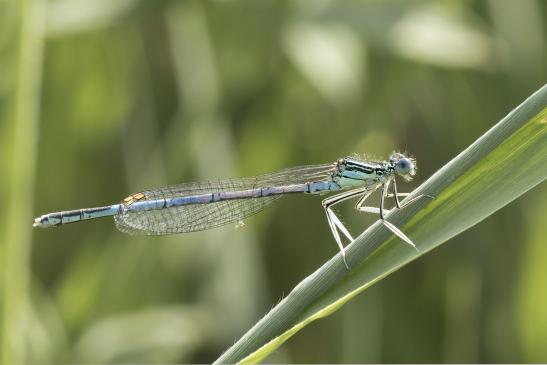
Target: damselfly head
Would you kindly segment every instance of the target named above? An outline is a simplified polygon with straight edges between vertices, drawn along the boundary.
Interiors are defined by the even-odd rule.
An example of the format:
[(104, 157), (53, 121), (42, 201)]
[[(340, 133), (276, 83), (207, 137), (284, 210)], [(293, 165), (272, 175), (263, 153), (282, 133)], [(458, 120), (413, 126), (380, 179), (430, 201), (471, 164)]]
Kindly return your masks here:
[(390, 163), (392, 164), (393, 168), (397, 174), (401, 175), (406, 181), (411, 180), (416, 173), (417, 168), (416, 161), (413, 157), (407, 156), (401, 153), (395, 153), (390, 156)]

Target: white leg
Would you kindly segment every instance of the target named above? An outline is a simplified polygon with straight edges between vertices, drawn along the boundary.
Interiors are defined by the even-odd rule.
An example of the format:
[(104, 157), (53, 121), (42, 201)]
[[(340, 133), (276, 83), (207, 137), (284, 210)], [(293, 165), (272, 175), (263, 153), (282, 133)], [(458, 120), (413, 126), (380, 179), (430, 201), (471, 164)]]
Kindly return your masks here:
[(329, 213), (331, 219), (334, 224), (345, 236), (350, 242), (354, 240), (353, 238), (349, 232), (340, 220), (336, 215), (332, 209), (328, 208), (328, 215)]
[[(396, 186), (394, 181), (394, 194), (388, 194), (387, 191), (389, 187), (389, 181), (383, 185), (380, 204), (379, 208), (363, 206), (364, 201), (366, 198), (366, 196), (360, 199), (356, 206), (356, 209), (363, 212), (376, 213), (380, 215), (380, 219), (383, 224), (397, 236), (407, 243), (415, 249), (418, 250), (417, 248), (410, 238), (407, 237), (401, 230), (391, 223), (384, 219), (384, 213), (388, 211), (383, 208), (384, 202), (385, 197), (392, 195), (396, 197), (398, 196), (402, 196), (409, 195), (406, 193), (398, 194), (396, 190)], [(396, 204), (397, 208), (401, 208), (397, 198), (396, 199)], [(412, 199), (411, 202), (415, 201), (415, 199)]]
[[(336, 242), (340, 250), (345, 266), (349, 269), (346, 259), (345, 248), (342, 242), (337, 228), (340, 227), (337, 225), (343, 226), (332, 210), (329, 208), (325, 209), (329, 226)], [(344, 229), (346, 232), (348, 231)]]
[[(358, 207), (357, 210), (361, 212), (368, 213), (376, 214), (378, 215), (380, 211), (379, 208), (375, 207), (367, 206), (361, 206), (363, 207)], [(384, 209), (384, 213), (388, 213), (392, 210), (388, 210)]]
[[(430, 195), (425, 194), (421, 194), (411, 199), (400, 206), (399, 209), (403, 208), (423, 198), (435, 199), (435, 197)], [(373, 207), (365, 207), (361, 206), (357, 207), (357, 206), (354, 208), (362, 212), (369, 213), (378, 213), (380, 209)], [(412, 193), (397, 193), (397, 196), (401, 197), (405, 197), (410, 195)], [(386, 194), (386, 198), (392, 198), (396, 195), (389, 193), (391, 194)], [(388, 212), (391, 210), (384, 209), (384, 212)]]
[[(393, 185), (393, 195), (395, 199), (396, 207), (400, 209), (401, 207), (399, 200), (399, 195), (397, 190), (397, 186), (396, 179), (394, 178), (392, 179)], [(386, 194), (385, 196), (389, 195), (387, 189), (386, 190)]]
[[(396, 194), (400, 197), (405, 197), (410, 195), (412, 193), (398, 193)], [(386, 195), (386, 197), (391, 198), (395, 196), (395, 194), (391, 193), (390, 193)]]
[(360, 188), (332, 196), (323, 200), (322, 204), (325, 210), (327, 217), (328, 223), (337, 244), (340, 249), (345, 266), (349, 269), (346, 259), (345, 252), (345, 248), (343, 244), (338, 231), (342, 232), (346, 238), (353, 242), (353, 238), (349, 232), (331, 208), (335, 205), (341, 202), (362, 194), (368, 190), (368, 188)]
[(333, 222), (330, 209), (328, 209), (327, 211), (326, 209), (327, 218), (329, 225), (329, 226), (337, 244), (339, 247), (345, 262), (345, 254), (344, 247), (341, 241), (338, 231), (334, 222)]
[(397, 236), (414, 248), (415, 250), (419, 252), (419, 251), (415, 245), (410, 238), (409, 238), (399, 229), (396, 226), (384, 219), (382, 219), (381, 222)]
[[(361, 212), (367, 213), (380, 214), (380, 209), (376, 207), (364, 206), (363, 205), (365, 201), (372, 193), (373, 192), (369, 192), (368, 194), (363, 195), (355, 205), (355, 209)], [(384, 208), (384, 212), (388, 213), (391, 211), (385, 209)]]
[[(365, 206), (356, 205), (356, 209), (361, 212), (379, 214), (379, 208), (375, 207)], [(399, 207), (402, 208), (417, 201), (418, 200), (425, 197), (433, 199), (435, 198), (429, 195), (420, 195), (403, 204)], [(400, 197), (406, 197), (410, 195), (412, 193), (398, 193), (397, 195)], [(395, 196), (394, 194), (390, 193), (386, 195), (387, 198), (391, 198)], [(384, 208), (383, 213), (388, 213), (392, 210), (388, 210)]]

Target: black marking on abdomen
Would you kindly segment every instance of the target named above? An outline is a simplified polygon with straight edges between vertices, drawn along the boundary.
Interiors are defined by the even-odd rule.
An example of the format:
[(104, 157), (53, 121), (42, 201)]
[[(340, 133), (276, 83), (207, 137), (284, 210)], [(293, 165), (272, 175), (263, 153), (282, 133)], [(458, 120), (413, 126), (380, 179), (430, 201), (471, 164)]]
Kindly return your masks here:
[(79, 209), (78, 210), (64, 211), (60, 213), (60, 223), (56, 224), (58, 225), (63, 224), (67, 224), (76, 222), (78, 221), (65, 221), (65, 219), (70, 218), (77, 216), (82, 220), (82, 211), (83, 210)]

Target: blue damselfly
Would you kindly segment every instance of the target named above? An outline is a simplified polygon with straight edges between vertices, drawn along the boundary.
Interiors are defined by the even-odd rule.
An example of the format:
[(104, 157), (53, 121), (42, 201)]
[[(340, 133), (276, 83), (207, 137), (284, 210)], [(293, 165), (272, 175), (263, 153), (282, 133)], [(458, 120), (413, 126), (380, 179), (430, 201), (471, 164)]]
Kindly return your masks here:
[[(401, 208), (399, 198), (408, 194), (398, 193), (395, 176), (398, 175), (408, 182), (416, 174), (416, 160), (401, 153), (393, 153), (387, 161), (375, 161), (352, 157), (342, 158), (333, 163), (296, 167), (254, 177), (203, 182), (187, 183), (139, 192), (124, 199), (121, 203), (101, 207), (80, 209), (46, 214), (35, 219), (34, 227), (48, 227), (108, 216), (113, 216), (118, 229), (123, 232), (135, 234), (159, 235), (199, 231), (237, 222), (260, 211), (276, 199), (286, 195), (300, 193), (315, 195), (346, 190), (341, 193), (326, 198), (322, 202), (331, 231), (341, 251), (345, 263), (345, 252), (340, 233), (353, 242), (353, 237), (333, 211), (332, 206), (349, 199), (359, 197), (355, 208), (359, 211), (378, 214), (382, 223), (396, 235), (416, 249), (414, 243), (399, 229), (391, 223), (384, 219), (384, 201), (386, 197), (394, 197), (396, 207)], [(365, 200), (381, 187), (380, 204), (378, 208), (364, 205)], [(394, 193), (388, 193), (391, 185)]]

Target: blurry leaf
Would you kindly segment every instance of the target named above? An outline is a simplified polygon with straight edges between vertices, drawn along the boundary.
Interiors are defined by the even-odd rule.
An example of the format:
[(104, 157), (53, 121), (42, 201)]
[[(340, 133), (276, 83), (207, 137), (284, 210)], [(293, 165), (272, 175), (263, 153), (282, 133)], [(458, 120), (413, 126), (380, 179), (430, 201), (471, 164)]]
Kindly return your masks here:
[[(45, 83), (44, 88), (47, 107), (44, 111), (45, 119), (44, 126), (47, 143), (51, 143), (59, 134), (59, 128), (63, 128), (65, 134), (71, 133), (82, 142), (88, 142), (96, 146), (99, 137), (112, 134), (112, 130), (118, 131), (121, 123), (123, 123), (131, 107), (139, 86), (137, 77), (139, 64), (135, 32), (110, 32), (104, 31), (72, 38), (63, 42), (53, 42), (47, 53)], [(56, 147), (64, 150), (66, 145)]]
[(103, 289), (103, 281), (112, 279), (106, 278), (108, 261), (104, 259), (105, 254), (98, 258), (97, 253), (88, 249), (81, 252), (80, 255), (73, 259), (70, 265), (65, 269), (66, 273), (58, 285), (56, 296), (57, 304), (66, 326), (69, 331), (79, 328), (84, 323), (86, 323), (93, 314), (101, 297), (100, 294)]
[(119, 361), (125, 362), (146, 361), (151, 361), (157, 358), (165, 362), (167, 357), (175, 361), (185, 354), (188, 350), (196, 349), (203, 340), (209, 337), (212, 326), (207, 312), (191, 308), (179, 307), (166, 307), (147, 309), (118, 315), (99, 321), (82, 335), (75, 348), (75, 362), (104, 363)]
[[(446, 284), (444, 328), (444, 337), (443, 362), (448, 363), (477, 363), (480, 359), (480, 336), (481, 302), (484, 286), (483, 279), (477, 265), (469, 264), (471, 260), (467, 260), (467, 264), (459, 262), (459, 265), (450, 266), (446, 268)], [(463, 346), (467, 351), (460, 351)]]
[(125, 16), (139, 4), (142, 0), (118, 0), (114, 1), (104, 0), (96, 0), (91, 2), (83, 0), (62, 0), (60, 1), (49, 1), (47, 9), (47, 30), (48, 36), (64, 36), (79, 32), (86, 32), (95, 31), (101, 28), (109, 26), (118, 21)]
[(522, 269), (517, 299), (517, 312), (519, 336), (525, 355), (523, 361), (534, 363), (546, 362), (547, 356), (547, 347), (544, 342), (547, 336), (547, 293), (545, 280), (547, 276), (547, 266), (545, 262), (547, 258), (547, 244), (545, 225), (547, 221), (547, 190), (543, 189), (541, 193), (536, 195), (536, 200), (524, 213), (527, 217), (528, 233), (527, 237), (523, 237), (523, 243), (522, 247), (524, 251), (521, 264)]
[[(3, 205), (0, 227), (0, 309), (0, 362), (7, 364), (20, 364), (26, 361), (27, 332), (29, 327), (29, 308), (28, 291), (31, 271), (30, 258), (32, 235), (27, 223), (31, 221), (34, 198), (35, 173), (41, 104), (42, 64), (44, 45), (44, 36), (43, 32), (44, 18), (43, 8), (39, 2), (18, 2), (11, 8), (14, 19), (8, 32), (12, 35), (8, 63), (14, 67), (8, 70), (2, 69), (2, 77), (5, 72), (12, 72), (13, 76), (4, 87), (12, 93), (5, 102), (0, 98), (0, 107), (5, 108), (0, 114), (2, 157), (0, 161), (3, 169), (0, 196)], [(6, 4), (0, 2), (0, 11), (9, 8)], [(6, 65), (0, 61), (0, 66)]]
[(544, 2), (533, 0), (522, 0), (517, 2), (509, 1), (492, 1), (487, 1), (490, 18), (493, 24), (495, 36), (497, 40), (499, 62), (506, 67), (512, 76), (532, 80), (544, 79), (546, 69), (545, 65), (547, 54), (547, 40), (545, 34), (545, 17)]
[(347, 256), (351, 271), (346, 271), (340, 253), (295, 287), (291, 293), (275, 307), (218, 359), (217, 363), (245, 362), (252, 363), (260, 361), (308, 324), (313, 321), (331, 314), (351, 299), (376, 282), (456, 235), (478, 223), (547, 178), (547, 84), (525, 101), (502, 120), (415, 190), (408, 199), (424, 194), (435, 196), (436, 200), (422, 199), (411, 205), (391, 212), (387, 218), (411, 237), (418, 247), (420, 252), (415, 252), (389, 232), (380, 222), (376, 222), (347, 247)]
[(57, 304), (50, 295), (41, 285), (37, 280), (33, 280), (32, 297), (32, 302), (29, 302), (27, 308), (29, 319), (29, 347), (27, 350), (27, 363), (34, 364), (57, 363), (61, 359), (68, 349), (69, 345), (69, 337), (61, 317), (58, 312)]
[(355, 35), (351, 29), (341, 25), (324, 26), (307, 24), (296, 24), (289, 28), (284, 38), (284, 45), (289, 56), (295, 65), (317, 88), (320, 93), (332, 103), (337, 104), (348, 99), (352, 100), (359, 96), (363, 80), (364, 62), (363, 56), (364, 52), (364, 43)]
[(463, 19), (447, 9), (437, 4), (408, 12), (395, 26), (391, 34), (392, 44), (396, 52), (409, 59), (420, 62), (451, 68), (477, 68), (486, 69), (492, 67), (493, 55), (493, 48), (492, 43), (488, 37), (477, 29), (475, 29), (468, 24)]

